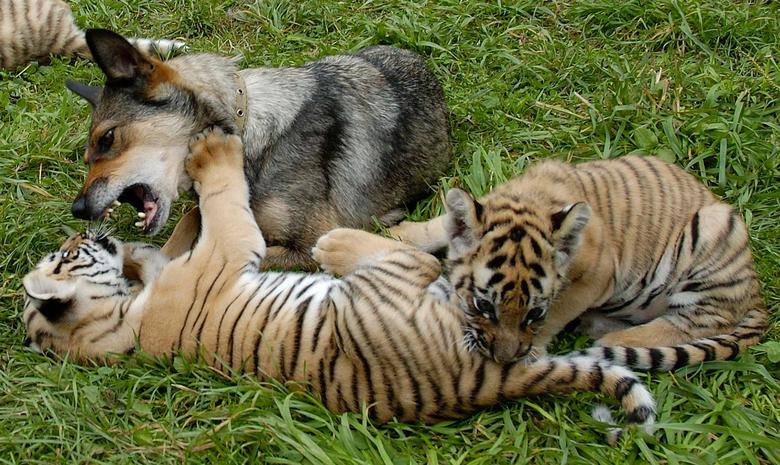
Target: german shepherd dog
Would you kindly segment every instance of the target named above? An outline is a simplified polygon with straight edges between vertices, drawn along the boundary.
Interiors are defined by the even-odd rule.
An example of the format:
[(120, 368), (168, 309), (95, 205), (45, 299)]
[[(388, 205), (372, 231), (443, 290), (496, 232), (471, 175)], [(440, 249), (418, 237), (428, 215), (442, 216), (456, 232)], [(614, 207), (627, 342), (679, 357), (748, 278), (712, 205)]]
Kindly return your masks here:
[[(184, 168), (190, 137), (213, 125), (230, 134), (243, 134), (245, 165), (254, 216), (270, 244), (266, 268), (314, 268), (309, 252), (317, 238), (334, 227), (367, 227), (374, 217), (387, 224), (401, 220), (403, 207), (425, 195), (448, 166), (451, 156), (448, 113), (440, 84), (418, 55), (389, 46), (372, 46), (351, 55), (330, 56), (299, 67), (237, 69), (236, 60), (212, 54), (185, 55), (163, 62), (142, 54), (123, 37), (108, 30), (94, 29), (86, 31), (88, 47), (107, 80), (103, 88), (68, 82), (68, 87), (92, 105), (92, 119), (85, 156), (90, 172), (71, 209), (77, 218), (94, 220), (105, 215), (116, 201), (131, 203), (139, 212), (138, 226), (147, 234), (157, 234), (167, 221), (172, 202), (193, 185)], [(180, 222), (174, 234), (179, 242), (190, 245), (200, 229), (196, 211)]]

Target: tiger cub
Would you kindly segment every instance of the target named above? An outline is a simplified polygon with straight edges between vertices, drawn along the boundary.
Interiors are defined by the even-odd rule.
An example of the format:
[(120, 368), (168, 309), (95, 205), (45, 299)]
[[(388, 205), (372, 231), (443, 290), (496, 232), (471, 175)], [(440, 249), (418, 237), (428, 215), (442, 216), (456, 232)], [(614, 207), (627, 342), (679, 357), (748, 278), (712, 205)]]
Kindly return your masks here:
[(594, 338), (599, 346), (583, 352), (637, 369), (668, 370), (703, 361), (732, 358), (747, 346), (757, 343), (767, 327), (767, 309), (760, 295), (745, 226), (739, 215), (678, 166), (650, 157), (628, 156), (616, 159), (571, 165), (548, 160), (534, 165), (524, 175), (499, 186), (477, 201), (461, 190), (451, 189), (446, 196), (447, 214), (424, 223), (402, 223), (390, 231), (403, 240), (429, 251), (448, 247), (449, 279), (455, 288), (468, 321), (465, 337), (468, 345), (501, 363), (542, 356), (551, 338), (579, 319), (579, 328)]
[(647, 426), (653, 421), (654, 401), (643, 385), (625, 368), (588, 356), (551, 357), (532, 364), (517, 363), (499, 364), (464, 349), (462, 341), (463, 312), (450, 303), (451, 289), (439, 279), (440, 265), (435, 257), (407, 245), (359, 230), (337, 229), (319, 239), (313, 253), (324, 268), (343, 275), (341, 280), (325, 274), (258, 271), (268, 249), (249, 207), (249, 192), (244, 175), (241, 141), (237, 136), (224, 137), (218, 129), (194, 141), (187, 167), (201, 198), (202, 232), (195, 248), (167, 249), (168, 255), (184, 254), (170, 260), (158, 249), (139, 243), (124, 243), (102, 234), (77, 234), (66, 241), (59, 251), (46, 256), (23, 280), (27, 297), (23, 317), (30, 341), (39, 348), (79, 359), (107, 360), (107, 354), (133, 351), (137, 336), (142, 350), (153, 355), (202, 355), (207, 363), (294, 382), (311, 390), (334, 412), (359, 411), (365, 405), (374, 419), (431, 422), (457, 417), (517, 396), (578, 390), (600, 391), (621, 401), (629, 422)]
[[(71, 56), (76, 55), (91, 59), (91, 54), (87, 46), (84, 32), (75, 24), (70, 7), (62, 0), (0, 0), (0, 68), (13, 69), (32, 60), (47, 62), (49, 55)], [(128, 39), (146, 55), (166, 56), (183, 47), (184, 42), (173, 40)]]

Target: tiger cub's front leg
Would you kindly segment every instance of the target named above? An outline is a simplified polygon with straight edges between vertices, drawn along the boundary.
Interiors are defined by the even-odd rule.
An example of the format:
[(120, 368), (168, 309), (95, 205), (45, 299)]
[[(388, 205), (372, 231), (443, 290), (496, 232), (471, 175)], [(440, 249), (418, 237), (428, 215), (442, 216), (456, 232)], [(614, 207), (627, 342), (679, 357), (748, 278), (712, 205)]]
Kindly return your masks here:
[(196, 249), (207, 250), (209, 254), (216, 248), (228, 263), (246, 263), (256, 269), (266, 254), (265, 242), (249, 207), (249, 192), (243, 169), (243, 149), (240, 137), (233, 135), (226, 135), (218, 128), (212, 128), (194, 137), (190, 144), (190, 154), (186, 162), (187, 171), (193, 179), (195, 188), (199, 195), (199, 205), (201, 214), (202, 230)]

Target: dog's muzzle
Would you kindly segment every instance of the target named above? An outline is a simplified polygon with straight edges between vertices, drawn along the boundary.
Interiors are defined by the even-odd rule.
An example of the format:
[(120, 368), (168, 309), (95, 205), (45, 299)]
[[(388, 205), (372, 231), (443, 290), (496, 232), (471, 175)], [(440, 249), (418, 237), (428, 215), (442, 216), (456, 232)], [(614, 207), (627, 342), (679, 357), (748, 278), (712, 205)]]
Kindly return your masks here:
[(73, 216), (80, 219), (89, 220), (94, 220), (98, 218), (101, 212), (97, 212), (93, 211), (89, 208), (87, 200), (87, 196), (83, 194), (79, 194), (72, 204), (71, 208), (71, 212)]
[(111, 202), (110, 194), (107, 188), (107, 179), (103, 178), (98, 178), (87, 188), (83, 190), (76, 198), (72, 204), (71, 209), (72, 215), (77, 218), (91, 221), (98, 219), (104, 214), (105, 210)]

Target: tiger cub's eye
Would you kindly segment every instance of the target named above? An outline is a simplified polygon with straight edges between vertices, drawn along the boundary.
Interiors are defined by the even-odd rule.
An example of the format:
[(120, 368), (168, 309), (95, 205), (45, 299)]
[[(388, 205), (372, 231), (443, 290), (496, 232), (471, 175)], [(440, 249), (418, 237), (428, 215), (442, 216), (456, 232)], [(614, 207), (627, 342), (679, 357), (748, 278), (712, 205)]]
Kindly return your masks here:
[(488, 300), (480, 297), (475, 296), (473, 299), (473, 303), (476, 310), (481, 313), (484, 318), (490, 319), (495, 317), (495, 305)]
[(530, 322), (533, 321), (538, 320), (543, 317), (545, 312), (544, 308), (540, 307), (536, 307), (529, 310), (529, 311), (526, 316), (526, 320)]

